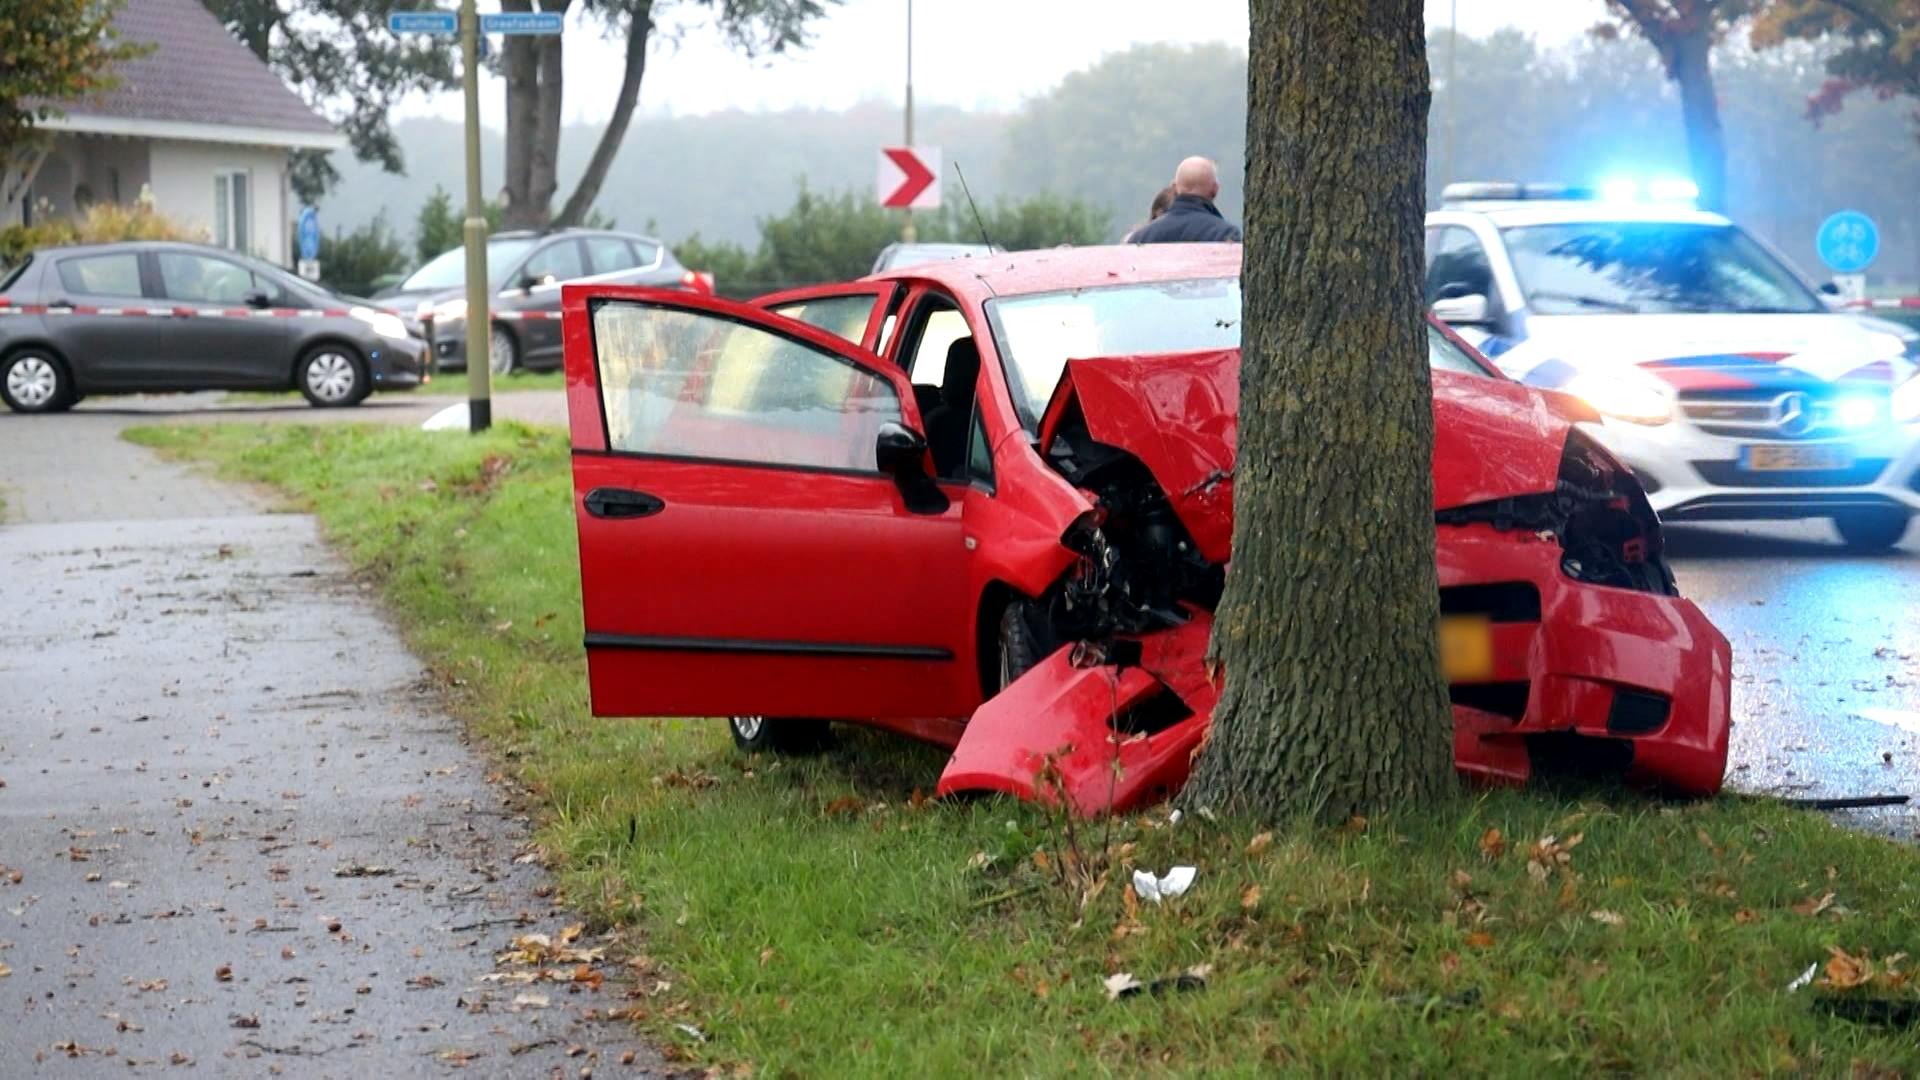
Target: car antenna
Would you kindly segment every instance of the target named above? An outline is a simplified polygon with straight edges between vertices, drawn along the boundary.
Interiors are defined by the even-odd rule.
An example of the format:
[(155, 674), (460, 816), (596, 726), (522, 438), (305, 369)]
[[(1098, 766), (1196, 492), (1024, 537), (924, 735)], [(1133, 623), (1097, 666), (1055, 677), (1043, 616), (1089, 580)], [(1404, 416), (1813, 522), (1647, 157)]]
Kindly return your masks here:
[(991, 251), (994, 247), (982, 218), (962, 172), (960, 163), (956, 160), (954, 164), (957, 176), (963, 191), (967, 199), (971, 211), (984, 242)]

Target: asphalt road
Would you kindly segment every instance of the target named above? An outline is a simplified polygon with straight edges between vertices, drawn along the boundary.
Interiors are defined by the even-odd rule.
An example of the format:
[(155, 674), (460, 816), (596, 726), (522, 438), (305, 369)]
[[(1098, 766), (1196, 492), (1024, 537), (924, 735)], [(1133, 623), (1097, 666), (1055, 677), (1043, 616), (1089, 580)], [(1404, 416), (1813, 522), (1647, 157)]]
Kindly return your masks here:
[[(556, 945), (573, 918), (555, 906), (521, 815), (366, 590), (323, 544), (311, 517), (266, 513), (254, 494), (189, 473), (117, 438), (127, 418), (111, 410), (60, 417), (0, 416), (0, 485), (8, 503), (0, 547), (0, 1076), (111, 1076), (166, 1071), (208, 1076), (626, 1076), (659, 1065), (627, 1024), (595, 1018), (623, 1003), (617, 960), (572, 956), (533, 966), (499, 959), (519, 935), (543, 933)], [(576, 951), (606, 945), (589, 934), (571, 943)]]

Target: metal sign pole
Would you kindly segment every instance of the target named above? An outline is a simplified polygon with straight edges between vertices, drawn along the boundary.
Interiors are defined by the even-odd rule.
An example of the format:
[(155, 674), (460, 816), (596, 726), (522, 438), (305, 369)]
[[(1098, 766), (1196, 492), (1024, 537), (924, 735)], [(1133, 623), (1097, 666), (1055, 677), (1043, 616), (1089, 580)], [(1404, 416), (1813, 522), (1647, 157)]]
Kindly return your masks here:
[(467, 214), (464, 224), (467, 296), (466, 335), (470, 433), (478, 434), (489, 429), (491, 424), (488, 284), (486, 243), (487, 227), (481, 194), (478, 86), (478, 43), (479, 21), (474, 0), (462, 0), (460, 20), (465, 106), (465, 137)]
[[(906, 27), (907, 31), (906, 52), (905, 119), (905, 146), (910, 149), (914, 146), (913, 129), (912, 48), (912, 22), (913, 0), (907, 0), (906, 11)], [(902, 231), (902, 241), (910, 244), (915, 242), (917, 235), (913, 220), (913, 210), (909, 206), (905, 211), (905, 219)]]

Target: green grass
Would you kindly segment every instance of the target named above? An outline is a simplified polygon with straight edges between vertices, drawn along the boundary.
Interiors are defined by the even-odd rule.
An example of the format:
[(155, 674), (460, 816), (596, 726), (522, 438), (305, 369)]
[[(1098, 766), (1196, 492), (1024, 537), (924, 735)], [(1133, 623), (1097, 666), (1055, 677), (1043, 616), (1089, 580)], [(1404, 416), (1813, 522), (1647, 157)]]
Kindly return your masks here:
[[(718, 721), (592, 720), (587, 713), (565, 437), (507, 424), (478, 439), (357, 426), (141, 428), (128, 437), (282, 489), (315, 512), (352, 562), (380, 583), (414, 647), (448, 686), (454, 705), (538, 800), (540, 835), (568, 899), (603, 922), (633, 926), (642, 987), (671, 987), (634, 1001), (637, 1018), (674, 1054), (700, 1063), (755, 1066), (772, 1075), (1142, 1074), (1581, 1074), (1625, 1072), (1714, 1076), (1920, 1070), (1920, 1035), (1827, 1017), (1814, 1004), (1837, 991), (1784, 987), (1833, 948), (1884, 959), (1920, 945), (1920, 852), (1764, 802), (1735, 798), (1675, 805), (1614, 791), (1467, 794), (1426, 812), (1343, 829), (1290, 826), (1250, 854), (1251, 824), (1145, 814), (1114, 825), (1123, 867), (1199, 866), (1192, 893), (1130, 916), (1122, 871), (1085, 902), (1035, 863), (1060, 864), (1063, 840), (1044, 812), (1003, 802), (925, 804), (943, 755), (908, 743), (854, 732), (832, 753), (806, 760), (739, 759)], [(1123, 970), (1147, 981), (1211, 963), (1206, 989), (1108, 1002), (1101, 980)], [(1584, 838), (1539, 882), (1528, 853), (1543, 837)], [(1898, 974), (1870, 992), (1912, 1000)], [(693, 1043), (674, 1024), (695, 1024), (710, 1041)]]
[[(543, 372), (516, 371), (505, 377), (495, 377), (492, 382), (493, 392), (504, 393), (565, 389), (564, 372), (555, 370)], [(223, 396), (222, 403), (229, 404), (281, 403), (303, 401), (298, 390), (268, 392), (230, 391)], [(433, 382), (415, 392), (426, 394), (455, 394), (464, 396), (467, 390), (466, 374), (461, 371), (435, 372)]]

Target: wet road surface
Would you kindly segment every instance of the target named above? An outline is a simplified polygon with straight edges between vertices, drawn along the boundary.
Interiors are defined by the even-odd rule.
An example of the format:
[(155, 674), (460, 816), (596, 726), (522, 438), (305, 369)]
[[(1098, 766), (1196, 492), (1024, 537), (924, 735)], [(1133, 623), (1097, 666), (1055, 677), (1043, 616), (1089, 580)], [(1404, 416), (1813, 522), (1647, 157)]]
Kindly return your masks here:
[(543, 965), (496, 962), (517, 936), (543, 932), (556, 947), (570, 922), (528, 847), (527, 823), (511, 806), (367, 591), (323, 545), (309, 516), (264, 513), (254, 494), (193, 475), (117, 438), (124, 417), (80, 415), (50, 418), (0, 417), (0, 484), (8, 503), (0, 540), (0, 1074), (86, 1077), (164, 1072), (197, 1076), (635, 1076), (658, 1064), (626, 1024), (589, 1018), (622, 1005), (616, 960), (594, 956), (606, 942), (585, 934)]
[[(1669, 551), (1682, 592), (1700, 605), (1732, 643), (1735, 665), (1734, 716), (1729, 783), (1740, 790), (1802, 798), (1907, 793), (1920, 803), (1920, 525), (1912, 526), (1899, 549), (1879, 554), (1853, 554), (1841, 546), (1824, 521), (1668, 528)], [(1834, 818), (1911, 841), (1920, 838), (1920, 806), (1836, 813)]]

